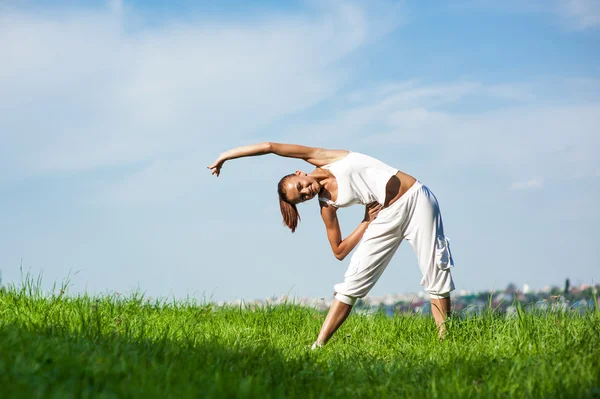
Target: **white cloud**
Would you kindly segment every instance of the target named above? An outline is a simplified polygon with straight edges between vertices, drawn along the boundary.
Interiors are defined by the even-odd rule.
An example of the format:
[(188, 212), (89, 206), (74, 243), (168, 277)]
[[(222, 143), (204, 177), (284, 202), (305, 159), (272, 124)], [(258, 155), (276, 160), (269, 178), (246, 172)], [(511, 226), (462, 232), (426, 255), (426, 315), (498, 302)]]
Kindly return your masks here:
[(301, 135), (309, 140), (320, 140), (334, 141), (344, 138), (370, 137), (376, 136), (392, 128), (401, 130), (396, 139), (414, 141), (416, 137), (405, 134), (401, 129), (431, 123), (433, 119), (438, 119), (441, 124), (447, 115), (434, 110), (438, 107), (454, 103), (466, 96), (479, 91), (480, 83), (460, 82), (437, 86), (433, 85), (420, 85), (416, 82), (390, 82), (368, 90), (351, 93), (346, 108), (342, 107), (333, 117), (323, 121), (299, 127), (288, 132), (288, 137)]
[[(212, 160), (224, 148), (253, 140), (256, 130), (333, 96), (347, 82), (348, 72), (339, 61), (398, 24), (398, 16), (381, 5), (365, 7), (344, 3), (329, 3), (303, 16), (269, 15), (233, 22), (203, 21), (165, 24), (131, 31), (127, 7), (112, 1), (110, 11), (48, 14), (6, 13), (0, 16), (0, 50), (7, 62), (0, 63), (0, 107), (3, 117), (0, 122), (0, 180), (35, 174), (47, 174), (141, 163), (146, 166), (116, 180), (93, 187), (86, 201), (118, 203), (146, 200), (162, 200), (185, 194), (206, 159)], [(385, 151), (397, 151), (406, 145), (420, 146), (425, 164), (443, 168), (488, 167), (503, 171), (511, 181), (521, 182), (524, 176), (538, 176), (542, 179), (593, 176), (600, 168), (594, 149), (599, 147), (600, 106), (594, 89), (599, 86), (598, 80), (555, 79), (524, 84), (495, 84), (472, 81), (453, 81), (437, 84), (422, 83), (417, 80), (389, 82), (349, 94), (330, 118), (296, 127), (283, 124), (288, 139), (325, 146), (332, 145), (348, 147), (378, 146)]]
[(543, 180), (541, 179), (533, 179), (526, 181), (514, 182), (511, 186), (512, 190), (534, 189), (542, 188), (543, 186)]
[[(568, 82), (578, 82), (568, 79), (563, 82), (555, 79), (557, 93), (549, 96), (545, 95), (546, 87), (523, 87), (519, 85), (488, 85), (476, 82), (461, 82), (443, 85), (419, 85), (415, 83), (390, 83), (387, 89), (379, 88), (363, 93), (351, 93), (352, 103), (329, 119), (290, 130), (288, 137), (297, 137), (303, 132), (304, 139), (322, 146), (341, 145), (373, 149), (381, 154), (390, 153), (402, 154), (410, 146), (412, 156), (418, 156), (425, 167), (459, 170), (466, 168), (492, 168), (512, 180), (520, 181), (522, 176), (535, 175), (543, 179), (563, 179), (591, 177), (600, 166), (595, 149), (600, 147), (600, 103), (598, 99), (568, 104), (554, 101), (553, 96), (577, 98), (578, 84), (569, 86)], [(494, 103), (499, 99), (506, 100), (512, 97), (512, 101), (498, 105)]]
[(600, 26), (600, 1), (596, 0), (530, 0), (526, 1), (518, 0), (506, 0), (502, 1), (488, 0), (468, 0), (460, 2), (454, 2), (447, 6), (451, 9), (466, 10), (472, 9), (487, 10), (509, 14), (531, 14), (546, 15), (556, 19), (560, 19), (570, 28), (580, 30), (593, 29)]
[(557, 0), (557, 12), (573, 26), (582, 30), (590, 28), (595, 28), (600, 26), (600, 1), (596, 0)]
[(123, 0), (109, 0), (108, 3), (109, 9), (116, 13), (121, 14), (123, 11)]
[[(120, 1), (111, 1), (106, 11), (57, 11), (50, 13), (31, 13), (9, 10), (0, 15), (0, 51), (3, 60), (0, 64), (0, 111), (4, 117), (0, 119), (0, 179), (17, 178), (33, 174), (46, 174), (58, 171), (78, 171), (143, 161), (158, 161), (176, 153), (211, 149), (218, 136), (219, 148), (285, 115), (302, 110), (332, 95), (345, 81), (348, 72), (337, 67), (338, 61), (386, 30), (374, 23), (378, 18), (355, 4), (337, 3), (300, 16), (277, 14), (255, 17), (233, 22), (196, 19), (192, 22), (173, 22), (139, 29), (139, 21), (133, 23)], [(387, 29), (394, 24), (389, 12), (382, 14), (388, 22)], [(374, 8), (379, 14), (385, 10)]]
[(88, 184), (81, 197), (82, 202), (94, 205), (124, 206), (142, 203), (148, 204), (170, 202), (175, 202), (196, 189), (200, 174), (205, 171), (198, 164), (198, 158), (187, 153), (178, 158), (160, 159), (152, 161), (135, 171), (115, 180), (107, 181), (93, 181)]

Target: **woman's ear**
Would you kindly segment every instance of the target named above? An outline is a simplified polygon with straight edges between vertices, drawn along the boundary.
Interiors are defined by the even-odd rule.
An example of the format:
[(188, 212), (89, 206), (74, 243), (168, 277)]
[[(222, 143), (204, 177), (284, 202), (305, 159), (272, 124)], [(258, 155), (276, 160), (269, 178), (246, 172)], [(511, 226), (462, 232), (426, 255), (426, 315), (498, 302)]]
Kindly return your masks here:
[(307, 176), (307, 173), (297, 170), (295, 171), (295, 175), (300, 176)]

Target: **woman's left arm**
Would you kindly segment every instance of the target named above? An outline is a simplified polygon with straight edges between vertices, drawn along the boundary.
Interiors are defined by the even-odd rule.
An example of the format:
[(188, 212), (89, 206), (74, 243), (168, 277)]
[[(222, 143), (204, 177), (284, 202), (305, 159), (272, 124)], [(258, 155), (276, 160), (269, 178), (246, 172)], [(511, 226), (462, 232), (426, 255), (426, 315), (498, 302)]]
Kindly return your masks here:
[(328, 150), (321, 148), (311, 147), (294, 144), (287, 144), (267, 142), (249, 145), (234, 148), (222, 153), (214, 163), (207, 167), (215, 174), (219, 176), (221, 167), (225, 161), (243, 157), (263, 155), (272, 153), (281, 156), (302, 159), (310, 163), (315, 166), (322, 166), (334, 161), (346, 155), (349, 151), (341, 150)]

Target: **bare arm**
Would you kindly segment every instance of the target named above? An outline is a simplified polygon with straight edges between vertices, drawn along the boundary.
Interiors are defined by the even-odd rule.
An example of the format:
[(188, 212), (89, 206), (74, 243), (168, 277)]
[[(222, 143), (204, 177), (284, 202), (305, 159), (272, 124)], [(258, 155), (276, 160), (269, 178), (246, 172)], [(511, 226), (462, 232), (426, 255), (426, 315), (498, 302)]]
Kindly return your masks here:
[(329, 150), (321, 148), (310, 147), (294, 144), (287, 144), (266, 142), (233, 148), (222, 153), (212, 165), (208, 167), (215, 174), (219, 176), (221, 167), (225, 161), (238, 158), (252, 156), (256, 156), (268, 154), (274, 154), (285, 157), (302, 159), (310, 163), (315, 166), (322, 166), (332, 162), (346, 155), (349, 152), (345, 150)]
[(355, 229), (352, 233), (342, 240), (342, 236), (337, 215), (337, 209), (330, 205), (321, 203), (321, 215), (325, 224), (328, 239), (335, 257), (341, 261), (354, 249), (363, 236), (368, 226), (374, 219), (381, 208), (381, 204), (373, 203), (366, 206), (365, 215), (364, 219)]

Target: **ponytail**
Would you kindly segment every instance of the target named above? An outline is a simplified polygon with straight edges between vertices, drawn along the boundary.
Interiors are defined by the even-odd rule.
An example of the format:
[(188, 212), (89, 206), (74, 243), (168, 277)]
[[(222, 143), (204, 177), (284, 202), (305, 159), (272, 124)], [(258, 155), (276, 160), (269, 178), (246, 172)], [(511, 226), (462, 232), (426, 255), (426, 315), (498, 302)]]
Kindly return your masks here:
[(282, 215), (284, 224), (291, 229), (292, 233), (294, 232), (300, 220), (300, 216), (295, 204), (292, 204), (287, 201), (287, 197), (284, 189), (284, 185), (287, 180), (295, 174), (291, 174), (283, 177), (278, 184), (278, 190), (280, 209)]

